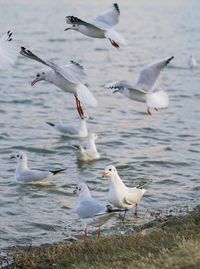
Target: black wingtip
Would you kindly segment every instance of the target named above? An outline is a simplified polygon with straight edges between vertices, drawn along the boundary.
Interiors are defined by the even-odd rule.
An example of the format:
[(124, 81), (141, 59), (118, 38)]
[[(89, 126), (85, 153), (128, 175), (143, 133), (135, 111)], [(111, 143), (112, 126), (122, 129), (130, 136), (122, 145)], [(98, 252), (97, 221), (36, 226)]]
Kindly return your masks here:
[(175, 56), (172, 56), (166, 61), (166, 65), (170, 63), (172, 59), (173, 61), (174, 57)]
[(50, 122), (47, 122), (45, 123), (53, 127), (56, 125)]
[(115, 3), (113, 4), (118, 13), (120, 14), (120, 10), (118, 5), (119, 4)]
[(70, 60), (70, 64), (71, 63), (81, 68), (82, 69), (84, 69), (84, 67), (79, 63), (73, 60)]
[(55, 175), (62, 172), (66, 170), (66, 168), (65, 169), (61, 169), (50, 171), (50, 172), (54, 174), (52, 175)]

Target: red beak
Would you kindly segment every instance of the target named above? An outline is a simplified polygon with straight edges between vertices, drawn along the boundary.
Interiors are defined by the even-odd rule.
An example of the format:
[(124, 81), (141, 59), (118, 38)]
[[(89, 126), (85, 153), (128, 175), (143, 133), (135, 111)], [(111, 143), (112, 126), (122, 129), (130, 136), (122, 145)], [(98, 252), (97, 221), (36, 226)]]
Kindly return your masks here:
[(103, 172), (102, 177), (102, 178), (108, 176), (109, 172)]
[(31, 86), (32, 86), (40, 80), (36, 79), (31, 82)]

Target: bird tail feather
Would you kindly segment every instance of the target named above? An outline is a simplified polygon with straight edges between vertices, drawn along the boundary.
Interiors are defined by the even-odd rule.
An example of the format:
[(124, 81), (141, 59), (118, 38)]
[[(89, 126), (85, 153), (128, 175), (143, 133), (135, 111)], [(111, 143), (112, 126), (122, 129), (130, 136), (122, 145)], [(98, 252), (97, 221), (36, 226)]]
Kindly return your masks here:
[(161, 90), (162, 91), (152, 92), (147, 93), (147, 97), (146, 102), (148, 107), (151, 108), (163, 108), (168, 107), (169, 101), (169, 99), (167, 93)]
[(125, 45), (123, 46), (127, 45), (127, 43), (124, 37), (114, 30), (112, 29), (108, 29), (110, 30), (107, 30), (105, 34), (106, 38), (108, 38), (115, 47), (119, 47), (119, 45)]
[(97, 105), (97, 101), (87, 87), (83, 84), (79, 84), (77, 90), (77, 96), (80, 102), (84, 104), (92, 107), (96, 107)]

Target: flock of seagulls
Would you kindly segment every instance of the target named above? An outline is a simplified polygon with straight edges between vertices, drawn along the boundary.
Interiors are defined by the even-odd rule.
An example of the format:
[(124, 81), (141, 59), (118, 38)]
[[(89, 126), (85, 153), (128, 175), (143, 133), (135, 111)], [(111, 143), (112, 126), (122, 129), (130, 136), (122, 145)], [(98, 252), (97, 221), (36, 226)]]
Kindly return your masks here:
[[(63, 134), (79, 138), (89, 137), (86, 146), (80, 145), (72, 145), (78, 160), (87, 162), (100, 159), (100, 155), (97, 149), (95, 142), (98, 137), (95, 133), (88, 133), (87, 122), (90, 118), (85, 114), (82, 106), (96, 107), (98, 103), (92, 93), (85, 85), (86, 73), (82, 65), (73, 60), (64, 65), (60, 66), (48, 60), (43, 59), (24, 47), (19, 48), (18, 43), (13, 40), (11, 30), (4, 34), (0, 40), (0, 69), (4, 69), (15, 62), (19, 54), (25, 57), (44, 65), (45, 69), (38, 71), (35, 78), (31, 84), (33, 86), (38, 82), (43, 80), (54, 85), (64, 91), (74, 95), (76, 103), (76, 108), (80, 118), (78, 125), (70, 124), (45, 122)], [(73, 193), (79, 195), (76, 211), (80, 218), (86, 220), (115, 212), (124, 212), (124, 218), (127, 210), (135, 207), (135, 214), (137, 217), (137, 207), (141, 199), (146, 191), (143, 184), (133, 187), (127, 187), (118, 174), (116, 167), (110, 165), (105, 168), (103, 173), (103, 177), (109, 177), (109, 189), (107, 201), (103, 201), (93, 198), (86, 183), (80, 183)], [(112, 89), (114, 93), (118, 92), (135, 101), (146, 103), (148, 115), (152, 115), (152, 110), (157, 111), (168, 106), (169, 100), (167, 93), (163, 90), (157, 90), (155, 86), (157, 80), (162, 70), (175, 58), (171, 56), (147, 66), (142, 70), (136, 83), (130, 82), (119, 81), (108, 83), (105, 88)], [(123, 36), (113, 29), (119, 22), (120, 10), (117, 3), (113, 3), (108, 9), (102, 12), (95, 18), (91, 21), (87, 22), (74, 16), (66, 16), (66, 23), (70, 26), (64, 31), (73, 30), (91, 38), (107, 38), (116, 49), (127, 43)], [(25, 152), (13, 155), (9, 158), (17, 160), (17, 165), (15, 173), (15, 179), (21, 183), (40, 183), (49, 180), (66, 169), (61, 169), (53, 171), (49, 171), (33, 170), (28, 167), (28, 160)], [(188, 64), (193, 68), (197, 66), (196, 60), (191, 56)], [(87, 225), (85, 224), (84, 233), (87, 237)], [(98, 231), (98, 237), (100, 237), (100, 225)]]

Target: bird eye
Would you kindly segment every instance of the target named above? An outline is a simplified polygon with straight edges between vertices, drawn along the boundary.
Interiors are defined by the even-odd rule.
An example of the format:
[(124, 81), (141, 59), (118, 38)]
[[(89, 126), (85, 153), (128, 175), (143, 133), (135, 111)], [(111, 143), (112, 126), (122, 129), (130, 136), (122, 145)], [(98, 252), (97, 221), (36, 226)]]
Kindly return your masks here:
[(36, 77), (40, 77), (40, 74), (37, 74)]
[(79, 188), (79, 191), (81, 191), (81, 188)]
[(76, 27), (75, 23), (73, 26), (74, 27)]
[(110, 171), (112, 171), (111, 167), (109, 170)]
[(17, 158), (19, 158), (19, 155), (16, 155)]

